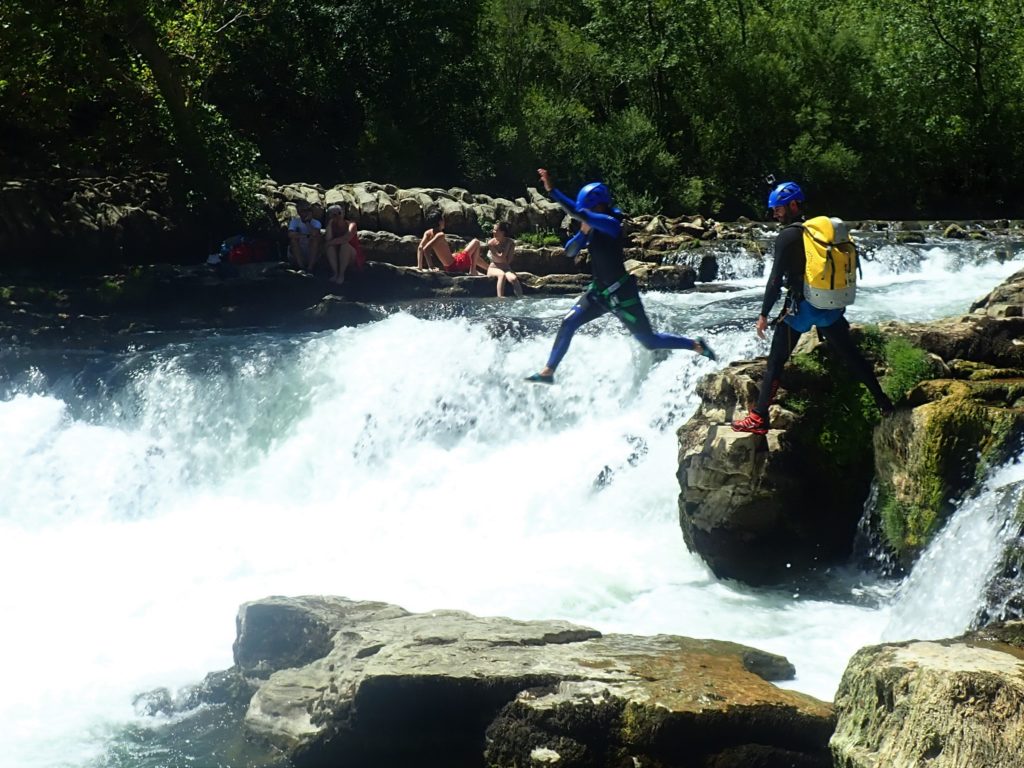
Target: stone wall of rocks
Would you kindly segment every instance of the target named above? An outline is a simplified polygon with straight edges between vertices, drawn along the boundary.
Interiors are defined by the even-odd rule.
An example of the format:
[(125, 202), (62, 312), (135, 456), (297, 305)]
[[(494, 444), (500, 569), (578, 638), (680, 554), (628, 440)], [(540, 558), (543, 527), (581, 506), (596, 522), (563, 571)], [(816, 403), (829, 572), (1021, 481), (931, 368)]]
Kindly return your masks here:
[(209, 235), (197, 229), (194, 223), (175, 214), (164, 175), (153, 173), (129, 178), (80, 178), (49, 182), (26, 180), (0, 181), (0, 270), (9, 272), (99, 268), (110, 264), (140, 264), (181, 261), (185, 253), (193, 260), (195, 255), (207, 252)]
[[(240, 233), (230, 223), (212, 227), (183, 211), (171, 198), (166, 174), (148, 173), (126, 178), (111, 177), (0, 181), (0, 272), (51, 271), (74, 268), (110, 270), (125, 265), (164, 263), (191, 264), (200, 262), (227, 237)], [(525, 188), (522, 195), (511, 198), (483, 196), (461, 188), (400, 187), (368, 181), (327, 187), (303, 183), (280, 184), (266, 179), (260, 191), (266, 214), (259, 231), (247, 233), (272, 241), (271, 256), (284, 255), (287, 225), (301, 200), (322, 208), (338, 203), (358, 222), (369, 258), (405, 267), (415, 262), (415, 246), (430, 211), (442, 212), (454, 244), (487, 235), (493, 221), (507, 221), (517, 239), (527, 232), (544, 232), (565, 237), (570, 223), (559, 208), (536, 188)], [(764, 233), (775, 225), (744, 220), (727, 224), (699, 215), (672, 217), (639, 215), (626, 219), (627, 257), (654, 263), (684, 263), (699, 270), (701, 280), (714, 279), (715, 270), (699, 251), (702, 245), (724, 240), (738, 240), (759, 258), (765, 250)], [(989, 222), (858, 222), (862, 228), (891, 230), (895, 238), (922, 243), (926, 237), (966, 237), (984, 239), (994, 233), (1024, 236), (1023, 222), (1005, 220)], [(520, 243), (520, 268), (538, 274), (551, 274), (550, 252)]]

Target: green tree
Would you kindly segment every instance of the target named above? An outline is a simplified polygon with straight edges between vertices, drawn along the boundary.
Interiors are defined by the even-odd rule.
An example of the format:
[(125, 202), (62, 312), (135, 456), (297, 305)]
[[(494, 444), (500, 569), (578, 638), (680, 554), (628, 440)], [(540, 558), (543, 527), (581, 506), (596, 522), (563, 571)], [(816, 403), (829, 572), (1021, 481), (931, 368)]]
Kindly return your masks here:
[[(8, 69), (0, 78), (4, 133), (12, 138), (12, 146), (26, 155), (5, 157), (4, 173), (17, 173), (45, 167), (70, 171), (121, 172), (156, 166), (179, 171), (193, 198), (221, 210), (238, 193), (237, 178), (251, 169), (253, 157), (240, 150), (218, 115), (201, 96), (202, 87), (218, 59), (208, 53), (237, 17), (247, 11), (244, 3), (215, 0), (193, 0), (183, 3), (156, 3), (143, 0), (85, 1), (75, 4), (13, 0), (4, 5), (0, 19), (0, 54)], [(215, 27), (217, 17), (229, 20)]]
[(1012, 202), (1024, 161), (1019, 137), (1024, 135), (1024, 15), (1021, 4), (979, 0), (909, 0), (903, 4), (872, 0), (864, 5), (864, 19), (873, 39), (874, 78), (868, 83), (875, 107), (871, 120), (876, 149), (868, 166), (878, 192), (875, 202), (903, 212), (926, 209), (938, 215), (960, 216), (990, 214)]

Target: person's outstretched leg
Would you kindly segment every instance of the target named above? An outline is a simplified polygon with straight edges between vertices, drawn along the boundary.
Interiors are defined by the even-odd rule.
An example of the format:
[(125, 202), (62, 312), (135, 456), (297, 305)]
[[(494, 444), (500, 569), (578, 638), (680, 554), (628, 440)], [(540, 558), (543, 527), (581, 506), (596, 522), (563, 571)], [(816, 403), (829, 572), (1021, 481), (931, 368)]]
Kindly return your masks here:
[(553, 344), (546, 366), (539, 373), (526, 377), (528, 381), (547, 383), (552, 383), (554, 373), (567, 351), (573, 336), (579, 328), (604, 314), (608, 311), (603, 305), (598, 302), (592, 291), (588, 291), (579, 298), (563, 319)]
[(703, 338), (693, 339), (671, 334), (653, 331), (639, 296), (635, 281), (630, 280), (617, 291), (615, 297), (617, 303), (612, 310), (637, 340), (647, 349), (683, 349), (693, 351), (712, 360), (716, 359), (715, 353)]
[(835, 323), (821, 330), (822, 335), (836, 351), (847, 366), (851, 369), (858, 381), (864, 384), (872, 395), (880, 411), (884, 414), (893, 413), (894, 407), (890, 399), (882, 389), (874, 372), (871, 365), (861, 353), (854, 342), (850, 334), (849, 324), (845, 317), (841, 317)]

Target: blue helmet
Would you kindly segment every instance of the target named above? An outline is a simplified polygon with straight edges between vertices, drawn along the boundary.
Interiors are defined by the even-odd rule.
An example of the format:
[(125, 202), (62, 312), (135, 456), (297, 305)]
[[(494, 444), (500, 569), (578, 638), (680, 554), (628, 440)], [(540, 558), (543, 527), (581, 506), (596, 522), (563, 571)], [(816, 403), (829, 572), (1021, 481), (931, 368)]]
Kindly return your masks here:
[(792, 201), (802, 202), (805, 198), (803, 193), (799, 186), (794, 182), (783, 182), (775, 187), (770, 193), (768, 199), (768, 207), (773, 208), (781, 206), (786, 206)]
[(592, 182), (584, 186), (579, 190), (576, 201), (576, 209), (592, 209), (594, 206), (602, 204), (611, 205), (611, 195), (606, 185), (600, 182)]

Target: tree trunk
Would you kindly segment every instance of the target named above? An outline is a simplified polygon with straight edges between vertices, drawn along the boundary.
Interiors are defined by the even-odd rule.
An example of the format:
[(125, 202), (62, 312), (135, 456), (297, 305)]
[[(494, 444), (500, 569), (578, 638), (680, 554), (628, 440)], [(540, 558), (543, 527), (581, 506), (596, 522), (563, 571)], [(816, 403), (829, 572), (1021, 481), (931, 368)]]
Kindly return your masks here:
[(230, 198), (228, 185), (211, 170), (207, 146), (198, 128), (198, 119), (187, 101), (180, 74), (161, 44), (156, 31), (143, 9), (133, 2), (128, 2), (125, 7), (122, 18), (121, 29), (125, 39), (141, 56), (151, 71), (170, 115), (175, 141), (178, 147), (184, 167), (193, 178), (199, 192), (205, 196), (205, 202), (217, 206), (227, 203)]

